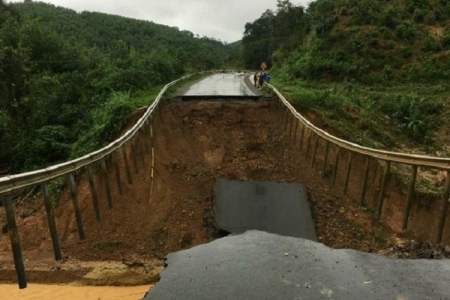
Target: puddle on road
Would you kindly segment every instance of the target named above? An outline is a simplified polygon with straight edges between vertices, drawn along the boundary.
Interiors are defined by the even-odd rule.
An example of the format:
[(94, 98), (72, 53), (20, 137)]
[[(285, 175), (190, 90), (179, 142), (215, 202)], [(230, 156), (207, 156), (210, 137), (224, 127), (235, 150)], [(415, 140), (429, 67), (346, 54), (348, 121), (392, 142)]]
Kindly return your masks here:
[(12, 285), (0, 284), (0, 294), (2, 300), (116, 300), (135, 300), (142, 299), (151, 286), (121, 287), (110, 287), (106, 286), (102, 287), (82, 286), (54, 285), (47, 285), (29, 284), (26, 289), (20, 290), (17, 285)]

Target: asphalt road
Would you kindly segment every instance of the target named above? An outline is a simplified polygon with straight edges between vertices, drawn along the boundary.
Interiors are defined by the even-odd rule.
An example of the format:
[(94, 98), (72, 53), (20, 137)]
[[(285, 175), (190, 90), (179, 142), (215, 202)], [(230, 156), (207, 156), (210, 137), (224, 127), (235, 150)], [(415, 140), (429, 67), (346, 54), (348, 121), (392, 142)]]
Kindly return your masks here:
[(192, 85), (186, 90), (178, 95), (182, 97), (205, 97), (209, 96), (220, 97), (246, 97), (244, 96), (255, 97), (260, 96), (258, 90), (253, 87), (249, 79), (250, 74), (238, 73), (218, 73), (207, 77)]
[(185, 299), (199, 300), (208, 299), (234, 300), (241, 299), (249, 300), (276, 299), (317, 300), (321, 299), (350, 300), (424, 300), (428, 299), (439, 300), (450, 300), (450, 286), (447, 281), (450, 273), (450, 260), (397, 260), (373, 254), (362, 253), (354, 250), (335, 250), (310, 240), (288, 237), (257, 231), (250, 231), (240, 235), (229, 236), (205, 245), (168, 255), (166, 268), (161, 275), (161, 281), (143, 298), (152, 300)]

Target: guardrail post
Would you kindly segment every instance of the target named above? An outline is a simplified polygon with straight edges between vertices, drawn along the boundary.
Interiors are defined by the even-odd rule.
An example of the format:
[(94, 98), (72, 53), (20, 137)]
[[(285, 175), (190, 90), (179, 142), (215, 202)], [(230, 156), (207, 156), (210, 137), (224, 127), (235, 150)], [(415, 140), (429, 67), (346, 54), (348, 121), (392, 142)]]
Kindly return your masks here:
[[(138, 158), (143, 165), (145, 162), (145, 158), (141, 148), (140, 141), (141, 141), (139, 136), (139, 132), (138, 131), (134, 140), (135, 148), (136, 150), (137, 160)], [(139, 161), (138, 163), (138, 168), (139, 166)]]
[(418, 166), (413, 166), (412, 171), (411, 178), (409, 184), (407, 198), (405, 208), (402, 225), (402, 229), (407, 229), (408, 221), (414, 193), (414, 189), (417, 175)]
[(152, 119), (149, 127), (150, 136), (151, 148), (155, 147), (154, 146), (154, 137), (153, 126)]
[(286, 105), (283, 105), (282, 111), (281, 114), (281, 120), (282, 122), (285, 116), (289, 110)]
[(126, 152), (125, 144), (121, 146), (121, 151), (123, 156), (124, 164), (126, 172), (127, 178), (129, 184), (132, 184), (132, 179), (130, 171), (130, 169)]
[(155, 170), (155, 149), (156, 148), (152, 147), (151, 160), (151, 174), (152, 188), (153, 190), (153, 182)]
[(45, 183), (41, 185), (42, 193), (44, 197), (44, 202), (47, 218), (50, 233), (54, 252), (55, 260), (58, 261), (62, 259), (62, 256), (59, 242), (57, 230), (55, 221), (54, 210), (49, 196), (48, 189), (47, 185)]
[(297, 137), (297, 136), (299, 121), (299, 119), (298, 118), (294, 118), (296, 119), (295, 124), (294, 139), (294, 145)]
[(153, 141), (152, 124), (153, 123), (149, 122), (147, 130), (148, 132), (148, 138), (147, 140), (149, 148), (150, 154), (152, 154)]
[(280, 115), (279, 117), (281, 118), (282, 109), (283, 107), (283, 103), (280, 97), (279, 99), (278, 97), (279, 101), (278, 114)]
[(135, 173), (136, 174), (138, 174), (138, 169), (137, 160), (136, 155), (137, 157), (136, 148), (136, 147), (133, 141), (131, 139), (130, 143), (131, 149), (131, 153), (134, 167)]
[(150, 162), (153, 169), (154, 163), (154, 155), (155, 141), (153, 129), (153, 123), (151, 122), (149, 126), (150, 142), (150, 152), (151, 150), (150, 157)]
[(101, 160), (101, 167), (104, 181), (105, 189), (107, 197), (108, 205), (109, 209), (112, 209), (113, 207), (111, 192), (109, 181), (109, 177), (106, 166), (105, 158), (104, 158), (102, 159)]
[(350, 152), (349, 157), (347, 162), (346, 171), (346, 177), (344, 187), (344, 194), (347, 194), (349, 181), (351, 171), (353, 156), (353, 152)]
[(117, 152), (113, 152), (112, 155), (112, 159), (115, 171), (116, 184), (118, 188), (120, 195), (123, 195), (123, 191), (122, 186), (120, 172), (118, 161)]
[(161, 104), (158, 104), (156, 107), (157, 112), (156, 113), (158, 114), (160, 118), (161, 124), (164, 124), (164, 121), (162, 115), (163, 113), (161, 109)]
[(306, 159), (308, 158), (310, 145), (311, 144), (311, 140), (313, 132), (310, 130), (309, 129), (309, 133), (306, 146), (306, 153), (305, 155)]
[(140, 147), (140, 152), (142, 156), (142, 161), (144, 165), (145, 163), (147, 151), (145, 150), (149, 150), (147, 148), (146, 142), (145, 133), (143, 130), (139, 130), (138, 132), (138, 136)]
[(323, 176), (327, 175), (326, 174), (328, 159), (330, 144), (330, 143), (327, 139), (326, 141), (325, 154), (324, 159), (323, 172)]
[(337, 173), (338, 171), (338, 167), (340, 156), (341, 149), (338, 145), (337, 147), (336, 154), (334, 164), (333, 174), (332, 181), (332, 185), (334, 186), (336, 182)]
[(75, 219), (76, 217), (77, 228), (80, 240), (84, 240), (85, 238), (85, 234), (83, 226), (82, 221), (81, 213), (80, 213), (78, 201), (76, 188), (75, 181), (73, 175), (74, 174), (70, 174), (66, 176), (69, 184), (72, 202), (74, 209)]
[(390, 161), (386, 161), (386, 164), (383, 172), (383, 176), (381, 185), (378, 199), (377, 212), (377, 218), (379, 219), (381, 216), (384, 200), (386, 187), (387, 181), (388, 175), (389, 177), (391, 163)]
[(145, 164), (146, 155), (145, 146), (145, 138), (143, 135), (143, 131), (141, 130), (140, 129), (137, 133), (137, 138), (139, 146), (139, 150), (140, 154), (142, 157), (142, 164)]
[(3, 198), (3, 203), (6, 213), (8, 230), (10, 238), (14, 260), (15, 268), (17, 276), (19, 287), (21, 289), (27, 288), (27, 285), (24, 266), (19, 236), (16, 222), (15, 218), (14, 207), (11, 196), (7, 196)]
[(319, 143), (319, 137), (317, 134), (316, 137), (314, 148), (312, 162), (311, 167), (314, 168), (316, 157), (318, 147)]
[(436, 243), (441, 243), (445, 224), (448, 211), (448, 206), (450, 194), (450, 171), (447, 171), (447, 175), (446, 180), (444, 191), (442, 199), (442, 205), (441, 210), (436, 237)]
[(289, 132), (289, 136), (291, 139), (292, 134), (292, 130), (294, 122), (294, 120), (295, 116), (291, 113), (291, 119)]
[(302, 131), (300, 141), (300, 153), (304, 152), (303, 151), (303, 144), (305, 132), (305, 127), (306, 127), (303, 123), (302, 126)]
[(101, 219), (99, 206), (98, 202), (98, 198), (97, 194), (94, 180), (93, 175), (93, 173), (91, 165), (87, 165), (88, 179), (91, 193), (92, 201), (95, 213), (96, 219), (98, 221), (102, 220)]
[(286, 113), (285, 120), (284, 131), (288, 130), (287, 129), (287, 127), (289, 116), (290, 111), (287, 107), (286, 109)]
[(151, 180), (150, 193), (149, 203), (151, 203), (153, 195), (154, 180), (155, 166), (155, 146), (154, 139), (153, 126), (154, 125), (150, 124), (151, 146), (151, 172), (150, 176)]
[(148, 143), (148, 138), (149, 136), (147, 128), (148, 130), (148, 126), (147, 122), (144, 126), (143, 133), (144, 137), (143, 135), (143, 140), (144, 144), (145, 154), (148, 155), (150, 154), (150, 149)]
[(361, 195), (360, 202), (360, 206), (364, 206), (365, 202), (365, 196), (367, 188), (368, 176), (369, 175), (370, 159), (367, 155), (365, 161), (365, 166), (363, 178)]

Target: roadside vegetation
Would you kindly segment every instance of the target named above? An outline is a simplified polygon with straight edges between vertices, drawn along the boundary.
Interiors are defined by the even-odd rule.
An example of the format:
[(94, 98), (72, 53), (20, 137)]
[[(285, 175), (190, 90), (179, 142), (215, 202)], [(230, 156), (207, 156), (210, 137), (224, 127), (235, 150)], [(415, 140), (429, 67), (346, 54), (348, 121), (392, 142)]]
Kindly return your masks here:
[(378, 149), (402, 150), (433, 154), (443, 153), (445, 146), (448, 137), (439, 137), (439, 130), (445, 123), (445, 116), (443, 112), (447, 109), (446, 104), (450, 96), (450, 89), (444, 84), (431, 87), (424, 85), (372, 86), (350, 83), (328, 83), (303, 81), (292, 83), (276, 80), (274, 85), (279, 85), (284, 94), (292, 101), (300, 112), (314, 114), (326, 128), (331, 128), (334, 134), (355, 143), (368, 147)]
[(362, 145), (374, 148), (420, 153), (450, 157), (447, 147), (449, 140), (450, 111), (448, 107), (450, 100), (450, 29), (448, 25), (450, 18), (450, 5), (449, 1), (409, 0), (318, 0), (311, 3), (308, 8), (297, 6), (286, 0), (279, 0), (277, 11), (266, 11), (259, 19), (247, 24), (238, 58), (248, 68), (257, 69), (263, 60), (269, 65), (274, 82), (302, 112), (312, 114), (319, 118), (325, 129), (329, 128), (336, 135)]
[(189, 73), (221, 67), (231, 54), (232, 49), (220, 41), (195, 35), (190, 32), (154, 23), (99, 13), (84, 12), (80, 13), (64, 8), (40, 2), (28, 1), (21, 3), (8, 4), (1, 0), (0, 5), (0, 174), (16, 173), (38, 169), (84, 155), (105, 145), (120, 131), (128, 116), (137, 108), (150, 104), (163, 86), (173, 80)]

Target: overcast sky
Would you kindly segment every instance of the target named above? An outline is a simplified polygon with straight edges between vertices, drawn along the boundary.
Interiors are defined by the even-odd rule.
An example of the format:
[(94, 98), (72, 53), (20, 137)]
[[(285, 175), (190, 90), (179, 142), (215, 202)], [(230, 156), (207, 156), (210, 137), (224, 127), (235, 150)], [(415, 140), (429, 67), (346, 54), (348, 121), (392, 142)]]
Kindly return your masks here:
[[(276, 10), (277, 0), (107, 0), (47, 0), (42, 2), (50, 3), (55, 5), (69, 8), (79, 12), (84, 11), (94, 11), (151, 21), (161, 24), (177, 27), (181, 30), (188, 30), (201, 36), (206, 36), (228, 42), (233, 42), (241, 39), (247, 22), (251, 22), (260, 17), (262, 13), (268, 9)], [(312, 0), (291, 0), (292, 4), (306, 6)], [(24, 2), (21, 0), (8, 0), (5, 2)]]

